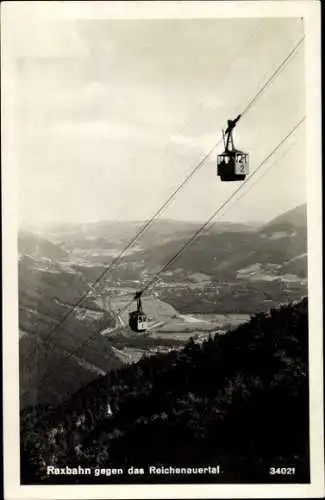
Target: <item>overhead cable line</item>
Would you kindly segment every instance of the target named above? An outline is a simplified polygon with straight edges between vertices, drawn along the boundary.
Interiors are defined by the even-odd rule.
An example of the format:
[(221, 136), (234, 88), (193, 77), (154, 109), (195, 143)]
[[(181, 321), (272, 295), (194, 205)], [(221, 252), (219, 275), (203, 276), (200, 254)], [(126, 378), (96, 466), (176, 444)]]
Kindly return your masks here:
[[(95, 281), (88, 284), (88, 290), (80, 298), (74, 307), (76, 307), (87, 297), (91, 290), (91, 289), (96, 287), (97, 283), (101, 281), (102, 277), (116, 264), (125, 253), (136, 241), (154, 220), (149, 220), (141, 229), (130, 242), (128, 246), (121, 251), (114, 261), (109, 264), (107, 268), (97, 277)], [(202, 165), (216, 147), (220, 144), (221, 139), (207, 154), (201, 161), (195, 170), (190, 173), (188, 177), (184, 180), (184, 184), (180, 185), (170, 196), (166, 203), (151, 217), (155, 220), (165, 209), (172, 200), (187, 182), (196, 172)], [(230, 66), (233, 64), (253, 37), (261, 24), (260, 19), (250, 32), (241, 46), (235, 53), (232, 59)], [(179, 133), (181, 135), (186, 129), (191, 120), (192, 117), (197, 110), (202, 106), (203, 102), (199, 102), (199, 103), (189, 117)], [(169, 144), (163, 151), (160, 157), (161, 160), (171, 147)], [(72, 311), (69, 310), (62, 318), (62, 323), (65, 321)], [(114, 220), (110, 226), (112, 227), (114, 223), (118, 221), (119, 217)], [(217, 85), (220, 86), (220, 79)], [(53, 332), (57, 330), (56, 326)]]
[[(201, 167), (210, 155), (222, 141), (222, 137), (209, 151), (191, 171), (182, 182), (150, 219), (131, 240), (115, 259), (112, 262), (109, 267), (104, 270), (81, 296), (78, 300), (72, 307), (50, 331), (47, 337), (43, 339), (51, 345), (49, 340), (52, 336), (76, 309), (88, 295), (92, 287), (96, 285), (112, 268), (121, 258), (125, 253), (137, 240), (153, 222), (165, 209)], [(239, 117), (244, 115), (253, 105), (256, 101), (258, 96), (269, 86), (274, 79), (278, 77), (291, 58), (295, 56), (305, 37), (302, 37), (295, 46), (280, 64), (257, 93), (251, 100)], [(117, 315), (113, 316), (114, 320), (121, 312), (120, 310)], [(91, 341), (92, 336), (86, 341), (87, 342)], [(249, 180), (255, 174), (253, 174), (247, 179)], [(244, 182), (241, 186), (242, 186), (246, 183)], [(235, 193), (239, 191), (236, 189)], [(34, 352), (35, 355), (36, 350)]]
[(274, 78), (275, 78), (282, 72), (289, 61), (293, 57), (296, 55), (299, 49), (302, 45), (304, 41), (305, 37), (306, 36), (302, 36), (301, 38), (287, 56), (271, 75), (269, 78), (261, 88), (256, 94), (249, 102), (242, 112), (241, 111), (241, 116), (243, 116), (251, 107), (268, 86)]
[[(198, 171), (216, 148), (223, 140), (221, 137), (215, 145), (211, 148), (194, 168), (190, 172), (161, 206), (143, 226), (118, 255), (110, 264), (95, 280), (91, 286), (95, 286), (120, 260), (127, 251), (151, 225), (156, 218), (165, 210), (183, 188)], [(252, 99), (239, 116), (243, 116), (253, 105), (261, 94), (282, 71), (289, 60), (296, 54), (304, 39), (303, 36), (268, 79), (262, 87)], [(91, 288), (89, 287), (81, 296), (71, 309), (65, 314), (49, 334), (50, 335), (58, 329), (90, 293)]]
[[(224, 209), (237, 193), (241, 191), (246, 184), (250, 183), (254, 177), (262, 168), (267, 162), (281, 147), (292, 135), (305, 120), (305, 115), (296, 124), (286, 135), (259, 164), (254, 171), (227, 199), (220, 207), (218, 207), (208, 220), (197, 230), (177, 252), (161, 269), (150, 281), (146, 286), (142, 288), (141, 293), (142, 294), (150, 288), (157, 280), (161, 273), (165, 271), (171, 264), (175, 262), (184, 251), (197, 240), (201, 233), (211, 224), (211, 228), (216, 221), (215, 220), (218, 214)], [(97, 335), (102, 331), (102, 327), (100, 330), (97, 330), (70, 355), (76, 357), (78, 350), (84, 347)], [(120, 314), (126, 311), (133, 302), (133, 298), (127, 305), (110, 319), (108, 324), (113, 323)], [(40, 384), (49, 376), (47, 371), (39, 383)], [(60, 365), (56, 365), (50, 369), (50, 373), (54, 372)], [(64, 353), (69, 354), (69, 352), (66, 348)], [(270, 167), (270, 168), (276, 164), (275, 161)]]
[[(50, 331), (46, 338), (48, 342), (51, 337), (68, 318), (89, 294), (92, 290), (96, 290), (96, 286), (101, 280), (112, 268), (120, 259), (125, 253), (129, 249), (151, 224), (167, 207), (176, 196), (178, 193), (203, 165), (206, 160), (216, 147), (221, 143), (221, 138), (216, 145), (212, 148), (169, 197), (165, 203), (155, 213), (150, 220), (146, 223), (144, 225), (127, 246), (120, 253), (108, 267), (92, 282), (88, 282), (88, 288), (72, 306), (62, 317), (58, 322)], [(249, 35), (235, 54), (232, 60), (234, 62), (252, 38), (258, 29), (262, 21), (258, 21)], [(182, 133), (186, 128), (192, 116), (190, 116), (180, 133)], [(164, 151), (160, 158), (167, 152), (170, 146), (164, 150)], [(196, 107), (198, 108), (202, 106), (202, 102)], [(35, 350), (33, 354), (35, 354)]]

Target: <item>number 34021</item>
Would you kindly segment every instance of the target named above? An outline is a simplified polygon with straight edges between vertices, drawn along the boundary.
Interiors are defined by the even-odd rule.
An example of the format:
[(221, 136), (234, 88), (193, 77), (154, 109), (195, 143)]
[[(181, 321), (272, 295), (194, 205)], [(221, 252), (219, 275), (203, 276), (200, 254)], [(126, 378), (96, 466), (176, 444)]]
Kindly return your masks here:
[(272, 475), (294, 475), (295, 473), (295, 468), (293, 467), (271, 467), (269, 470), (269, 474)]

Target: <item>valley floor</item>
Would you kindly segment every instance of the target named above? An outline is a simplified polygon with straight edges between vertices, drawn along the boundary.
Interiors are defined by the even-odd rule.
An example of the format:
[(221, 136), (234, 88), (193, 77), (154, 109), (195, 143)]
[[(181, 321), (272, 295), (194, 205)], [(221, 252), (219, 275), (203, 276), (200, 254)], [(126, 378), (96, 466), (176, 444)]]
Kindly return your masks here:
[(169, 304), (156, 297), (146, 298), (144, 307), (149, 320), (148, 330), (144, 333), (135, 333), (128, 327), (128, 313), (135, 307), (127, 304), (132, 304), (132, 295), (126, 292), (125, 295), (106, 300), (106, 307), (117, 316), (115, 327), (103, 328), (100, 334), (109, 338), (113, 343), (117, 343), (122, 347), (114, 349), (120, 359), (126, 363), (137, 362), (144, 354), (150, 355), (182, 348), (191, 337), (198, 342), (202, 342), (207, 339), (210, 334), (223, 334), (228, 330), (248, 320), (250, 315), (240, 314), (182, 314)]

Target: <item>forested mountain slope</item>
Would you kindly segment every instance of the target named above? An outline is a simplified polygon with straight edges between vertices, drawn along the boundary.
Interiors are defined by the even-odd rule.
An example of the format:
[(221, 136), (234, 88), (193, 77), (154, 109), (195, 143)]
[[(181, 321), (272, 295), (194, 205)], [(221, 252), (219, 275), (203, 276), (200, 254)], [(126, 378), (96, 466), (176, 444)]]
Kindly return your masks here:
[[(111, 369), (123, 365), (112, 350), (110, 343), (98, 332), (112, 320), (112, 315), (101, 307), (100, 301), (95, 302), (97, 297), (90, 294), (86, 296), (79, 307), (73, 307), (88, 290), (88, 279), (71, 266), (64, 267), (62, 262), (54, 261), (48, 262), (41, 258), (37, 259), (23, 255), (18, 264), (19, 290), (19, 316), (20, 338), (19, 346), (20, 396), (21, 407), (35, 403), (57, 403), (72, 394), (84, 384), (97, 377), (99, 373), (105, 373)], [(55, 376), (47, 376), (48, 372), (55, 369)], [(62, 318), (66, 319), (60, 325)]]
[[(308, 301), (305, 297), (301, 302), (270, 310), (268, 314), (259, 313), (251, 317), (250, 321), (225, 334), (210, 338), (201, 345), (190, 341), (183, 350), (143, 359), (139, 362), (99, 378), (80, 390), (69, 400), (52, 411), (46, 408), (24, 409), (21, 420), (22, 444), (22, 483), (43, 481), (56, 482), (124, 482), (126, 477), (45, 476), (46, 465), (96, 467), (163, 465), (198, 466), (221, 464), (225, 472), (219, 481), (256, 481), (258, 477), (269, 482), (268, 471), (271, 466), (295, 467), (296, 474), (285, 481), (308, 482)], [(131, 481), (145, 481), (149, 478), (132, 476)], [(174, 476), (171, 481), (181, 480), (181, 476)], [(155, 475), (154, 481), (164, 480)], [(108, 404), (113, 414), (107, 413)]]

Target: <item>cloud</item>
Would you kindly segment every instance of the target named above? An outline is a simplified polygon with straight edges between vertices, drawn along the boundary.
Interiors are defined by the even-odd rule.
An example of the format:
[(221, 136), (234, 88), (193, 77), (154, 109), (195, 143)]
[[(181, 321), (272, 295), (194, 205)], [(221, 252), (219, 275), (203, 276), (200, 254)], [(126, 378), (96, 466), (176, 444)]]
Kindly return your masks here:
[(76, 139), (80, 142), (88, 141), (89, 144), (95, 142), (100, 142), (104, 139), (108, 141), (122, 141), (126, 146), (128, 142), (144, 143), (147, 147), (149, 144), (161, 144), (165, 140), (154, 129), (147, 127), (137, 127), (123, 123), (115, 121), (97, 120), (95, 121), (76, 122), (74, 121), (57, 121), (44, 127), (32, 127), (27, 130), (24, 136), (26, 140), (33, 139), (37, 140), (48, 139), (54, 141), (62, 141), (67, 142), (70, 140), (74, 141)]
[(193, 149), (201, 151), (210, 146), (211, 147), (217, 142), (221, 139), (221, 135), (216, 133), (209, 133), (211, 134), (206, 134), (198, 136), (188, 136), (181, 134), (176, 134), (171, 136), (171, 141), (174, 143), (184, 147), (188, 149)]
[(28, 17), (24, 18), (17, 18), (9, 33), (9, 38), (7, 42), (9, 49), (16, 57), (33, 58), (45, 58), (62, 57), (66, 58), (73, 57), (86, 57), (89, 53), (87, 46), (79, 35), (75, 23), (71, 22), (58, 22), (42, 20), (32, 20)]

